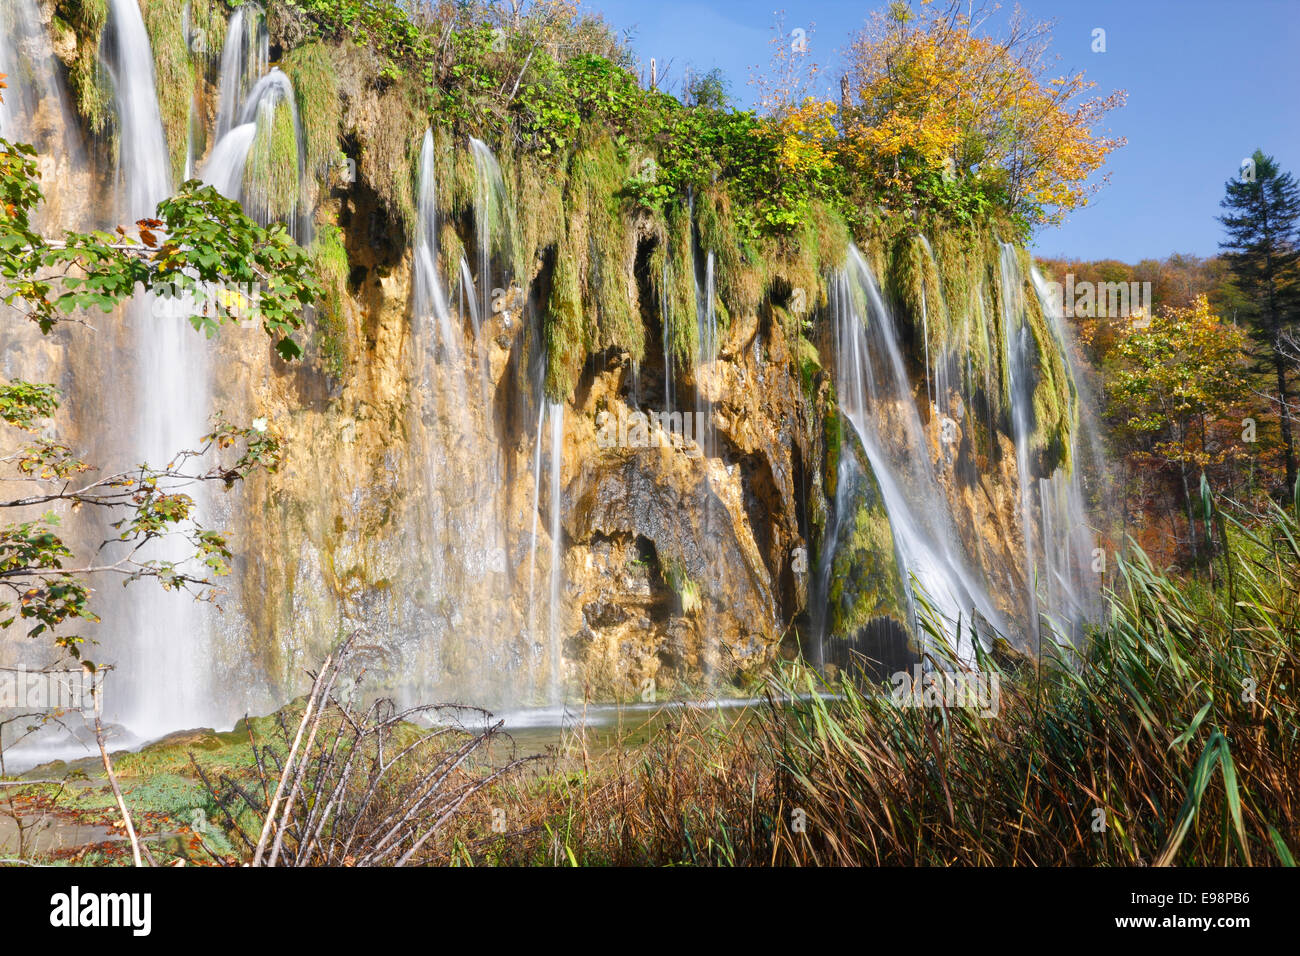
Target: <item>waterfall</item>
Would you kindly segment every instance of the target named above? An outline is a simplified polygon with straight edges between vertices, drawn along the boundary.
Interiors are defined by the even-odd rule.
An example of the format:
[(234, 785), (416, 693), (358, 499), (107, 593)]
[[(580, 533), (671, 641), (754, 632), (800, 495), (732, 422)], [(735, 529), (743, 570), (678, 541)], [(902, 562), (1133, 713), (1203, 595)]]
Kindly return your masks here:
[(6, 74), (7, 88), (0, 106), (0, 135), (13, 141), (31, 141), (44, 151), (60, 144), (46, 139), (64, 140), (74, 128), (66, 94), (59, 79), (58, 69), (49, 40), (43, 28), (36, 0), (6, 0), (0, 8), (0, 73)]
[(269, 70), (269, 40), (263, 8), (258, 3), (246, 3), (236, 9), (230, 18), (220, 64), (219, 91), (216, 137), (218, 141), (231, 131), (252, 88)]
[[(949, 517), (949, 506), (929, 464), (929, 446), (911, 392), (893, 315), (884, 302), (869, 266), (856, 247), (850, 246), (845, 270), (832, 278), (829, 299), (835, 342), (836, 383), (841, 410), (852, 425), (873, 469), (889, 517), (903, 579), (916, 583), (943, 617), (942, 625), (962, 656), (971, 656), (970, 631), (973, 609), (992, 625), (1001, 627), (1002, 618), (974, 570), (967, 563)], [(831, 560), (835, 542), (823, 549), (823, 561)], [(963, 623), (960, 635), (954, 631), (958, 619)], [(845, 503), (837, 502), (837, 520)]]
[[(536, 557), (540, 517), (540, 493), (542, 482), (542, 472), (541, 468), (544, 424), (549, 403), (543, 401), (538, 403), (539, 411), (534, 437), (533, 491), (531, 528), (528, 565), (528, 588), (527, 597), (528, 607), (527, 638), (531, 645), (529, 649), (529, 660), (533, 658), (533, 649), (540, 646), (538, 639), (537, 627), (535, 578), (536, 574)], [(535, 673), (530, 675), (535, 685)]]
[[(0, 6), (0, 73), (6, 74), (7, 88), (0, 103), (0, 135), (14, 143), (30, 143), (39, 150), (34, 160), (46, 185), (44, 203), (34, 211), (33, 220), (38, 228), (51, 229), (105, 225), (92, 210), (88, 213), (64, 205), (81, 201), (74, 183), (86, 171), (86, 157), (79, 129), (60, 76), (61, 67), (54, 55), (50, 40), (43, 27), (36, 0), (5, 0)], [(50, 183), (69, 183), (67, 190), (50, 189)]]
[[(1035, 355), (1032, 329), (1027, 318), (1026, 282), (1015, 247), (1005, 243), (1001, 245), (1000, 264), (1002, 315), (1006, 345), (1007, 395), (1017, 458), (1017, 471), (1023, 538), (1030, 634), (1041, 644), (1041, 630), (1045, 624), (1056, 639), (1077, 636), (1083, 623), (1095, 617), (1097, 602), (1095, 590), (1086, 586), (1094, 540), (1083, 499), (1075, 434), (1070, 433), (1072, 470), (1068, 473), (1059, 467), (1047, 478), (1034, 475), (1031, 442), (1035, 425), (1033, 404)], [(1070, 360), (1059, 306), (1048, 293), (1042, 278), (1034, 269), (1029, 278), (1063, 362), (1069, 367)]]
[[(209, 689), (212, 623), (206, 608), (184, 593), (165, 591), (154, 582), (142, 582), (110, 618), (121, 660), (119, 683), (127, 685), (126, 702), (115, 705), (116, 717), (137, 733), (154, 733), (197, 724), (212, 709)], [(124, 464), (145, 461), (157, 469), (168, 464), (180, 450), (196, 448), (207, 427), (210, 389), (205, 341), (186, 321), (153, 315), (152, 298), (141, 294), (127, 307), (136, 363), (129, 382), (122, 386), (132, 394), (135, 408), (135, 425), (115, 443), (113, 461)], [(111, 0), (106, 38), (120, 135), (119, 176), (121, 217), (129, 222), (154, 214), (157, 204), (170, 193), (168, 153), (159, 112), (150, 44), (136, 0)], [(159, 542), (146, 557), (178, 562), (187, 556), (182, 542)], [(190, 488), (200, 519), (208, 513), (202, 489)]]
[[(435, 603), (455, 608), (454, 614), (423, 639), (437, 643), (455, 635), (460, 623), (471, 617), (476, 639), (489, 644), (520, 631), (510, 621), (505, 516), (506, 490), (500, 476), (502, 451), (494, 427), (487, 336), (466, 335), (466, 318), (474, 330), (496, 313), (478, 313), (483, 302), (470, 282), (468, 267), (458, 263), (461, 315), (453, 313), (440, 266), (436, 143), (432, 130), (425, 131), (421, 148), (411, 316), (416, 359), (415, 398), (420, 418), (415, 431), (422, 446), (428, 505), (424, 522), (433, 574), (428, 587)], [(512, 702), (514, 673), (486, 672), (474, 676), (475, 690), (493, 700)], [(504, 194), (496, 193), (494, 216), (506, 216)], [(448, 687), (444, 693), (464, 693), (465, 687)], [(480, 227), (486, 235), (491, 231), (486, 218)]]
[(1039, 636), (1037, 562), (1037, 548), (1033, 510), (1034, 489), (1031, 468), (1029, 441), (1032, 435), (1033, 389), (1029, 359), (1032, 332), (1024, 316), (1025, 308), (1023, 281), (1015, 248), (1002, 242), (1000, 253), (1001, 301), (1008, 402), (1011, 414), (1012, 436), (1015, 446), (1024, 551), (1024, 570), (1027, 590), (1028, 632), (1036, 644)]
[(711, 373), (712, 363), (716, 361), (718, 344), (717, 337), (715, 266), (715, 254), (710, 250), (706, 255), (703, 282), (696, 276), (697, 326), (696, 377), (696, 436), (705, 458), (712, 457), (714, 453), (714, 430), (712, 420), (712, 404), (704, 393), (700, 378)]
[[(264, 223), (283, 219), (298, 242), (310, 241), (311, 215), (304, 202), (306, 176), (304, 135), (292, 83), (279, 68), (269, 68), (269, 40), (262, 8), (254, 2), (239, 6), (230, 17), (220, 65), (216, 144), (202, 171), (202, 179), (228, 198), (240, 200), (248, 214)], [(287, 169), (277, 128), (283, 110), (288, 110), (294, 152), (291, 168)]]
[(246, 123), (234, 128), (217, 143), (203, 169), (203, 180), (214, 187), (225, 197), (238, 200), (242, 194), (246, 161), (257, 131), (256, 123)]
[[(1082, 481), (1084, 462), (1078, 432), (1084, 427), (1081, 413), (1070, 437), (1070, 472), (1057, 468), (1050, 478), (1039, 481), (1040, 512), (1043, 517), (1042, 537), (1048, 605), (1059, 637), (1075, 640), (1082, 636), (1082, 624), (1097, 619), (1101, 606), (1099, 581), (1091, 570), (1092, 553), (1097, 541), (1086, 507)], [(1059, 299), (1049, 294), (1045, 281), (1036, 267), (1030, 273), (1033, 288), (1074, 383), (1080, 381), (1080, 371), (1074, 367)], [(1099, 468), (1101, 460), (1095, 449), (1089, 449), (1093, 454), (1093, 465)]]
[(661, 325), (661, 341), (664, 365), (664, 412), (673, 411), (673, 376), (672, 325), (670, 302), (670, 276), (669, 257), (665, 254), (661, 268), (659, 306)]
[(562, 485), (564, 406), (560, 403), (549, 403), (548, 412), (550, 420), (550, 508), (551, 574), (549, 599), (550, 703), (561, 703), (563, 698), (562, 663), (563, 636), (561, 630), (562, 595), (564, 587), (564, 574), (561, 519), (562, 505)]
[(474, 209), (477, 241), (479, 293), (480, 297), (479, 314), (484, 321), (491, 315), (494, 288), (507, 288), (510, 276), (504, 276), (500, 286), (494, 286), (492, 274), (492, 256), (496, 246), (509, 239), (506, 213), (507, 203), (504, 182), (498, 162), (489, 147), (481, 140), (471, 137), (469, 143), (476, 172)]
[(436, 326), (437, 336), (434, 340), (449, 362), (458, 363), (464, 350), (463, 337), (454, 325), (441, 277), (437, 265), (438, 231), (436, 186), (436, 154), (432, 130), (426, 130), (421, 150), (419, 195), (417, 205), (417, 228), (414, 251), (415, 264), (413, 281), (414, 291), (413, 307), (417, 320), (427, 325), (431, 321)]

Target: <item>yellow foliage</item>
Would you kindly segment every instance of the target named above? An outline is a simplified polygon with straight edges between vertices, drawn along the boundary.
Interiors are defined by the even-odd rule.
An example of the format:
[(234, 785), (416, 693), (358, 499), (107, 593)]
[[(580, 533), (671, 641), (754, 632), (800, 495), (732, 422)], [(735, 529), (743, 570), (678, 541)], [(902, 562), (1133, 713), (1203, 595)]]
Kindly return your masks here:
[(914, 13), (905, 5), (896, 4), (855, 39), (850, 54), (850, 84), (853, 102), (843, 117), (847, 155), (888, 187), (909, 191), (922, 175), (940, 172), (981, 179), (1004, 194), (1009, 207), (1025, 212), (1036, 223), (1058, 223), (1068, 210), (1084, 205), (1093, 188), (1086, 182), (1120, 141), (1093, 132), (1102, 115), (1123, 102), (1123, 93), (1079, 102), (1078, 97), (1092, 86), (1079, 75), (1045, 78), (1043, 28), (1013, 17), (1007, 37), (997, 40), (980, 34), (970, 15), (949, 9)]

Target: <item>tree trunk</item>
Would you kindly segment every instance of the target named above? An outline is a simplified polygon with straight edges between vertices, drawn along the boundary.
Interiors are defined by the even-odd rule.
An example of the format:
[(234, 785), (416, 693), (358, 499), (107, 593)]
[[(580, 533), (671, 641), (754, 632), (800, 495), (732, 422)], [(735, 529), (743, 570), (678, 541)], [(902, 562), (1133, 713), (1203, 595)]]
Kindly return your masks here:
[(1294, 493), (1297, 476), (1293, 437), (1290, 416), (1290, 397), (1287, 386), (1285, 361), (1280, 342), (1275, 341), (1273, 355), (1280, 406), (1280, 419), (1281, 433), (1284, 450), (1286, 478), (1286, 491), (1288, 495)]

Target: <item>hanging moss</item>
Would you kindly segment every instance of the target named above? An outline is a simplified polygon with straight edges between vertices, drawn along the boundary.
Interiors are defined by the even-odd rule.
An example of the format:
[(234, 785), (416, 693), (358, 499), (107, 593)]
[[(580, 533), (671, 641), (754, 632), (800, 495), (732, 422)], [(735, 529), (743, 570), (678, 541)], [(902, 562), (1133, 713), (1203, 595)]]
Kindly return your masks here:
[(284, 101), (275, 104), (269, 123), (259, 116), (256, 134), (249, 155), (245, 176), (245, 192), (252, 213), (269, 221), (290, 219), (297, 211), (300, 196), (299, 155), (298, 138), (289, 102)]
[(678, 597), (682, 615), (693, 616), (699, 613), (703, 605), (699, 586), (690, 576), (685, 564), (678, 560), (668, 559), (663, 562), (662, 569), (665, 581)]
[(218, 61), (227, 26), (227, 10), (216, 0), (151, 0), (143, 7), (143, 19), (152, 47), (159, 109), (170, 156), (173, 182), (178, 183), (182, 180), (190, 147), (191, 117), (197, 82), (209, 65)]
[(674, 205), (669, 208), (664, 227), (663, 251), (653, 264), (651, 281), (661, 304), (668, 314), (665, 350), (668, 359), (675, 360), (678, 368), (693, 368), (698, 346), (697, 307), (695, 287), (692, 227), (685, 205)]
[(545, 318), (545, 334), (548, 359), (545, 386), (546, 395), (553, 401), (564, 401), (571, 395), (590, 345), (587, 335), (588, 326), (583, 317), (577, 270), (572, 253), (566, 243), (562, 243), (556, 254)]
[(644, 356), (644, 330), (641, 322), (634, 275), (636, 238), (618, 195), (627, 176), (627, 167), (611, 138), (602, 134), (577, 149), (570, 164), (565, 200), (569, 225), (567, 245), (579, 267), (579, 281), (585, 313), (596, 318), (596, 329), (590, 337), (596, 350), (620, 349), (639, 362)]
[(529, 155), (515, 156), (512, 164), (516, 189), (516, 212), (518, 223), (518, 275), (521, 281), (526, 277), (531, 279), (536, 271), (539, 259), (543, 252), (559, 243), (565, 231), (565, 209), (563, 196), (567, 183), (567, 167), (555, 168), (551, 163), (539, 163)]
[(144, 7), (143, 16), (152, 47), (159, 110), (170, 157), (172, 181), (179, 184), (183, 176), (189, 145), (190, 116), (195, 86), (195, 72), (191, 61), (189, 42), (184, 30), (185, 0), (153, 0)]
[(310, 43), (290, 51), (282, 60), (280, 66), (293, 84), (304, 140), (304, 162), (308, 173), (324, 182), (328, 182), (329, 166), (339, 155), (339, 134), (341, 118), (341, 103), (334, 67), (329, 50), (323, 43)]
[(1048, 475), (1058, 467), (1070, 469), (1073, 464), (1070, 458), (1070, 436), (1077, 423), (1077, 395), (1064, 352), (1065, 344), (1058, 340), (1049, 320), (1045, 315), (1030, 278), (1031, 261), (1026, 250), (1018, 249), (1025, 289), (1026, 316), (1037, 355), (1030, 360), (1036, 375), (1032, 401), (1034, 430), (1031, 439), (1031, 446), (1042, 474)]
[(767, 240), (763, 251), (766, 263), (762, 270), (764, 286), (775, 296), (785, 301), (803, 300), (806, 315), (788, 314), (791, 322), (785, 331), (792, 337), (801, 333), (800, 325), (807, 314), (827, 303), (826, 277), (845, 267), (847, 249), (851, 238), (847, 225), (841, 216), (822, 203), (812, 203), (808, 215), (790, 237)]
[(696, 224), (701, 249), (715, 255), (716, 312), (719, 335), (724, 337), (732, 310), (739, 314), (753, 314), (757, 308), (765, 285), (759, 269), (753, 265), (743, 245), (732, 214), (730, 195), (725, 189), (714, 187), (700, 195), (695, 203)]
[(889, 617), (905, 627), (907, 621), (905, 595), (902, 577), (898, 567), (892, 529), (880, 489), (864, 450), (850, 430), (841, 448), (841, 453), (854, 455), (854, 467), (845, 470), (851, 486), (838, 491), (838, 500), (846, 503), (845, 513), (840, 516), (835, 550), (831, 558), (830, 590), (828, 595), (829, 635), (838, 638), (855, 636), (870, 623), (882, 617)]
[(449, 284), (459, 281), (459, 272), (461, 260), (465, 257), (465, 248), (459, 235), (450, 223), (443, 220), (438, 238), (439, 244), (440, 260), (443, 264), (449, 279)]
[(335, 224), (325, 224), (318, 227), (308, 251), (311, 257), (324, 292), (317, 313), (316, 341), (322, 367), (331, 375), (338, 379), (345, 373), (350, 357), (350, 339), (345, 305), (346, 287), (350, 266), (342, 232)]
[[(375, 122), (370, 137), (361, 143), (360, 174), (376, 193), (407, 236), (414, 235), (418, 218), (418, 193), (420, 173), (420, 157), (427, 121), (419, 105), (421, 98), (415, 91), (404, 86), (392, 86), (380, 95), (377, 102)], [(438, 166), (438, 173), (443, 176), (444, 167)]]
[(70, 33), (74, 42), (56, 44), (56, 49), (71, 49), (72, 53), (65, 53), (63, 61), (68, 70), (68, 80), (74, 108), (93, 136), (106, 136), (112, 128), (112, 91), (106, 70), (100, 64), (99, 51), (108, 14), (108, 0), (60, 0), (55, 6), (52, 27), (56, 33)]

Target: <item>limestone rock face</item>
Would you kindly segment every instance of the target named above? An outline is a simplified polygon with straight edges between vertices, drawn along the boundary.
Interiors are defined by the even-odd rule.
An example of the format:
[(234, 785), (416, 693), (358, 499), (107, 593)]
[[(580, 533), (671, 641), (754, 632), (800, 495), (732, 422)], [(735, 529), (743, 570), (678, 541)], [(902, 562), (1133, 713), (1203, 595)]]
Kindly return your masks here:
[[(356, 632), (369, 686), (408, 701), (437, 699), (504, 707), (742, 689), (778, 657), (815, 653), (825, 665), (845, 666), (853, 652), (897, 659), (915, 650), (907, 576), (878, 476), (837, 399), (836, 356), (824, 302), (795, 322), (769, 287), (751, 309), (728, 303), (713, 354), (686, 361), (670, 336), (650, 264), (670, 241), (692, 247), (691, 226), (674, 239), (621, 212), (626, 234), (617, 246), (620, 279), (596, 294), (617, 295), (620, 326), (576, 291), (557, 290), (557, 246), (536, 238), (548, 228), (589, 229), (592, 209), (567, 210), (563, 194), (518, 172), (509, 200), (547, 206), (514, 231), (528, 257), (477, 235), (472, 160), (438, 131), (449, 160), (436, 258), (447, 314), (420, 315), (411, 223), (417, 203), (407, 187), (396, 215), (384, 156), (416, 157), (419, 145), (393, 141), (409, 109), (369, 83), (366, 51), (350, 47), (337, 58), (344, 126), (361, 150), (356, 183), (320, 193), (315, 225), (339, 229), (348, 267), (333, 326), (308, 315), (303, 362), (285, 365), (258, 327), (229, 327), (211, 345), (210, 407), (241, 423), (265, 417), (288, 451), (284, 466), (207, 501), (209, 523), (229, 529), (237, 557), (195, 693), (211, 700), (213, 721), (272, 709), (300, 692), (302, 675), (346, 634)], [(1014, 625), (1027, 587), (1022, 476), (1000, 401), (997, 321), (983, 325), (987, 375), (982, 390), (961, 386), (960, 369), (930, 389), (927, 341), (904, 341), (907, 387), (876, 401), (869, 413), (918, 467), (934, 475), (955, 538), (999, 612)], [(115, 445), (103, 436), (130, 431), (130, 334), (122, 314), (98, 319), (100, 347), (88, 347), (76, 327), (45, 338), (25, 329), (3, 339), (0, 374), (63, 383), (71, 401), (56, 424), (91, 454), (110, 459)], [(59, 156), (43, 160), (51, 217), (66, 225), (109, 225), (116, 215), (85, 197), (111, 194), (112, 156)], [(562, 333), (556, 303), (581, 333), (563, 351), (575, 384), (559, 403), (546, 398), (548, 339)], [(289, 14), (271, 25), (278, 42), (293, 43), (301, 25)], [(49, 110), (39, 118), (46, 144), (65, 121)], [(55, 39), (65, 62), (81, 55), (62, 35)], [(1031, 478), (1053, 466), (1039, 444)], [(972, 289), (992, 275), (984, 262), (970, 276)]]

